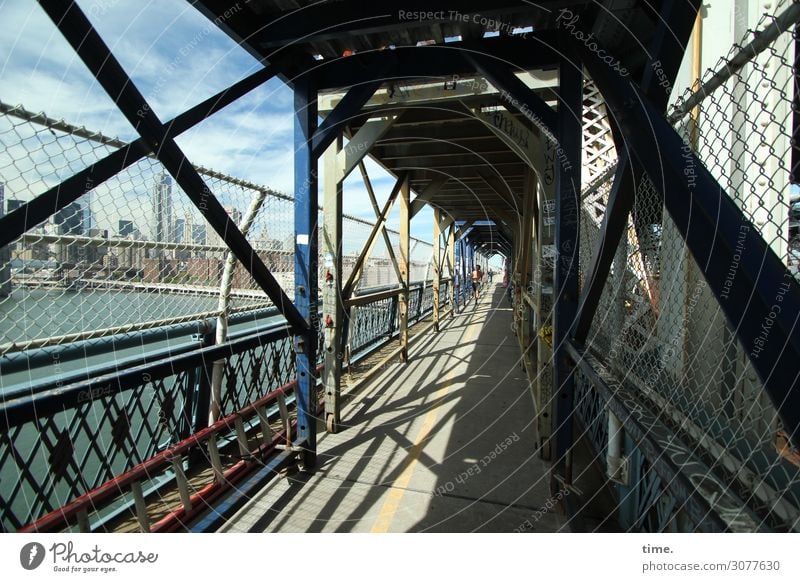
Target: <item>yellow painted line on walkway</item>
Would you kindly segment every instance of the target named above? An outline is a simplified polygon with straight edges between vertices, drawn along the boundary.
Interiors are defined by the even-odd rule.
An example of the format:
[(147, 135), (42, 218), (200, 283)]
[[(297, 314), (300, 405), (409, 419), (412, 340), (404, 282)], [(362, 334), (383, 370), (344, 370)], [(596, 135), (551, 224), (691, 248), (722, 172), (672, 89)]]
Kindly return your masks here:
[[(406, 467), (392, 485), (383, 504), (376, 522), (370, 531), (373, 533), (385, 533), (389, 531), (391, 524), (413, 475), (426, 442), (438, 419), (438, 406), (433, 406), (424, 417), (422, 424), (405, 461)], [(441, 388), (435, 393), (433, 403), (447, 395), (456, 375), (456, 367), (447, 376)], [(475, 331), (481, 327), (483, 322), (478, 323), (470, 323), (462, 342), (467, 343), (473, 339)]]

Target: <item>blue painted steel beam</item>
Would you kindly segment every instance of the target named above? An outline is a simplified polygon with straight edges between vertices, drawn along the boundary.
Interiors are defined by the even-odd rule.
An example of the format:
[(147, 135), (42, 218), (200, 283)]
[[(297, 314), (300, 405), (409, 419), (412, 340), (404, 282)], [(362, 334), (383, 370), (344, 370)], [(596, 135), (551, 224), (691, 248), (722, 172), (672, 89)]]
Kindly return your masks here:
[(303, 464), (306, 469), (312, 469), (316, 460), (317, 407), (316, 388), (316, 358), (318, 338), (318, 236), (318, 182), (317, 159), (313, 153), (313, 137), (317, 128), (317, 91), (307, 78), (298, 80), (294, 86), (294, 171), (295, 193), (294, 200), (295, 220), (295, 303), (300, 314), (307, 323), (307, 327), (294, 337), (298, 378), (297, 401), (298, 405), (297, 440), (305, 443), (303, 450)]
[(157, 158), (174, 178), (210, 225), (295, 329), (306, 330), (308, 325), (255, 251), (170, 135), (168, 128), (162, 124), (149, 104), (136, 87), (77, 4), (61, 2), (56, 0), (38, 0), (42, 7), (117, 106), (155, 154)]
[(657, 23), (657, 27), (649, 46), (647, 63), (643, 70), (640, 86), (656, 108), (665, 112), (673, 85), (685, 53), (697, 16), (702, 0), (662, 0)]
[[(0, 249), (26, 232), (78, 199), (82, 195), (138, 161), (152, 152), (145, 139), (141, 137), (122, 147), (55, 186), (0, 219)], [(165, 125), (168, 134), (171, 138), (179, 135), (270, 79), (276, 74), (274, 68), (266, 67), (220, 92), (169, 121)]]
[[(658, 110), (648, 100), (641, 90), (616, 74), (593, 54), (576, 43), (583, 56), (587, 68), (598, 86), (612, 115), (616, 118), (629, 150), (648, 174), (705, 278), (755, 368), (793, 443), (800, 444), (800, 373), (800, 333), (797, 328), (800, 315), (800, 287), (781, 261), (758, 233), (757, 227), (753, 225)], [(733, 282), (728, 283), (731, 265), (738, 265)], [(737, 245), (746, 249), (739, 253)]]
[(460, 42), (416, 47), (399, 47), (392, 50), (372, 51), (350, 57), (321, 61), (311, 60), (304, 64), (291, 63), (297, 70), (293, 71), (285, 66), (290, 78), (313, 73), (318, 90), (352, 86), (386, 78), (385, 70), (393, 70), (394, 79), (429, 77), (451, 79), (455, 76), (475, 74), (475, 65), (464, 58), (464, 53), (479, 53), (485, 56), (490, 65), (513, 63), (520, 71), (552, 66), (558, 63), (558, 56), (552, 47), (556, 45), (557, 37), (553, 31), (538, 31), (527, 34), (525, 38), (505, 37), (487, 38), (464, 43)]
[[(373, 81), (352, 87), (328, 115), (313, 136), (312, 156), (318, 160), (324, 152), (337, 136), (343, 132), (350, 121), (357, 116), (363, 107), (382, 84), (382, 80), (373, 80)], [(387, 69), (381, 79), (391, 75), (391, 71)]]
[(556, 136), (557, 126), (556, 113), (524, 83), (515, 75), (507, 63), (492, 59), (477, 51), (465, 53), (465, 59), (501, 93), (501, 101), (508, 109), (515, 109), (519, 111), (534, 125), (544, 129), (552, 135)]
[(554, 267), (554, 294), (553, 357), (555, 412), (553, 435), (554, 471), (562, 477), (567, 484), (571, 483), (571, 468), (568, 455), (573, 443), (574, 381), (574, 366), (567, 353), (567, 341), (576, 316), (579, 289), (578, 272), (581, 176), (583, 77), (583, 72), (579, 61), (564, 58), (559, 66), (558, 113), (557, 138), (566, 158), (556, 163), (556, 224), (555, 233), (556, 259)]
[(622, 152), (618, 160), (617, 168), (597, 241), (593, 250), (589, 269), (582, 289), (572, 333), (573, 338), (580, 344), (584, 344), (599, 305), (600, 299), (621, 237), (627, 228), (629, 214), (634, 204), (636, 189), (643, 178), (639, 163), (629, 164), (628, 152)]

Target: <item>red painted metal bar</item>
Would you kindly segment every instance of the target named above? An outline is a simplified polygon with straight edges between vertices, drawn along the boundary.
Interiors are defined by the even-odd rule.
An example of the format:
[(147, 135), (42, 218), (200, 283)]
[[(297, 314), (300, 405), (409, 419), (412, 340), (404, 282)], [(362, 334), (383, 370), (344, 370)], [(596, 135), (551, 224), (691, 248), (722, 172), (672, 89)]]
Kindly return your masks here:
[[(189, 498), (193, 508), (188, 512), (181, 506), (175, 509), (151, 526), (150, 533), (166, 533), (179, 531), (181, 527), (186, 528), (186, 523), (197, 517), (204, 511), (211, 508), (212, 503), (239, 482), (249, 475), (253, 469), (259, 468), (264, 465), (258, 461), (243, 459), (225, 472), (223, 481), (210, 483)], [(270, 445), (261, 445), (258, 450), (254, 452), (254, 456), (264, 455), (273, 450), (282, 437), (286, 441), (285, 431), (275, 434)], [(319, 401), (317, 414), (321, 414), (324, 409), (324, 398)], [(291, 432), (296, 433), (296, 420), (291, 423)]]
[[(231, 488), (249, 473), (252, 468), (263, 466), (261, 462), (243, 459), (225, 471), (221, 482), (211, 482), (190, 497), (192, 509), (187, 512), (183, 506), (176, 508), (158, 521), (151, 525), (150, 532), (155, 533), (173, 532), (211, 507), (212, 503)], [(273, 451), (282, 438), (286, 443), (287, 435), (283, 430), (274, 435), (269, 445), (261, 445), (253, 454), (255, 458)], [(296, 421), (292, 421), (290, 429), (294, 432), (296, 428)]]
[(146, 479), (171, 464), (173, 458), (184, 454), (192, 447), (201, 445), (213, 435), (230, 431), (237, 418), (245, 419), (255, 414), (257, 408), (273, 402), (281, 394), (285, 395), (296, 387), (297, 383), (296, 379), (271, 392), (253, 403), (247, 405), (239, 411), (227, 416), (206, 428), (196, 433), (119, 476), (90, 491), (64, 506), (48, 514), (18, 531), (22, 533), (54, 531), (76, 520), (78, 512), (82, 510), (91, 511), (104, 501), (117, 496), (133, 482)]

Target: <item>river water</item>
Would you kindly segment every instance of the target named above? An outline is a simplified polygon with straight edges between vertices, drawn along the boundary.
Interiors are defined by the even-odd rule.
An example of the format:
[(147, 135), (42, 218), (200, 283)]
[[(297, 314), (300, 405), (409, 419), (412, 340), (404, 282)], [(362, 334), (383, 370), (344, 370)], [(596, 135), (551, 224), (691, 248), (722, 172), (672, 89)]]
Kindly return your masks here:
[[(90, 290), (72, 291), (17, 288), (11, 296), (0, 301), (0, 343), (19, 342), (74, 333), (213, 311), (217, 308), (218, 297), (154, 293), (119, 290)], [(38, 381), (56, 375), (80, 371), (164, 349), (185, 345), (192, 337), (185, 335), (102, 354), (69, 360), (55, 358), (51, 365), (10, 373), (0, 370), (0, 392), (29, 387)], [(269, 324), (281, 318), (275, 317), (231, 326), (231, 332)], [(5, 360), (0, 356), (0, 367)], [(10, 358), (20, 357), (9, 353)]]

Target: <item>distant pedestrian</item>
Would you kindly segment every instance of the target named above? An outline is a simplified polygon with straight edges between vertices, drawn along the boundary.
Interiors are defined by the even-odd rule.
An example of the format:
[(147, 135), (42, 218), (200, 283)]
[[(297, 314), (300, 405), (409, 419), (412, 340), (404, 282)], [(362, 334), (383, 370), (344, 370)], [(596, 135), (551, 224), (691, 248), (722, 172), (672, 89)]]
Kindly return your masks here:
[(477, 301), (479, 299), (480, 285), (482, 274), (479, 266), (475, 265), (473, 268), (471, 275), (472, 286), (473, 294), (473, 298)]

